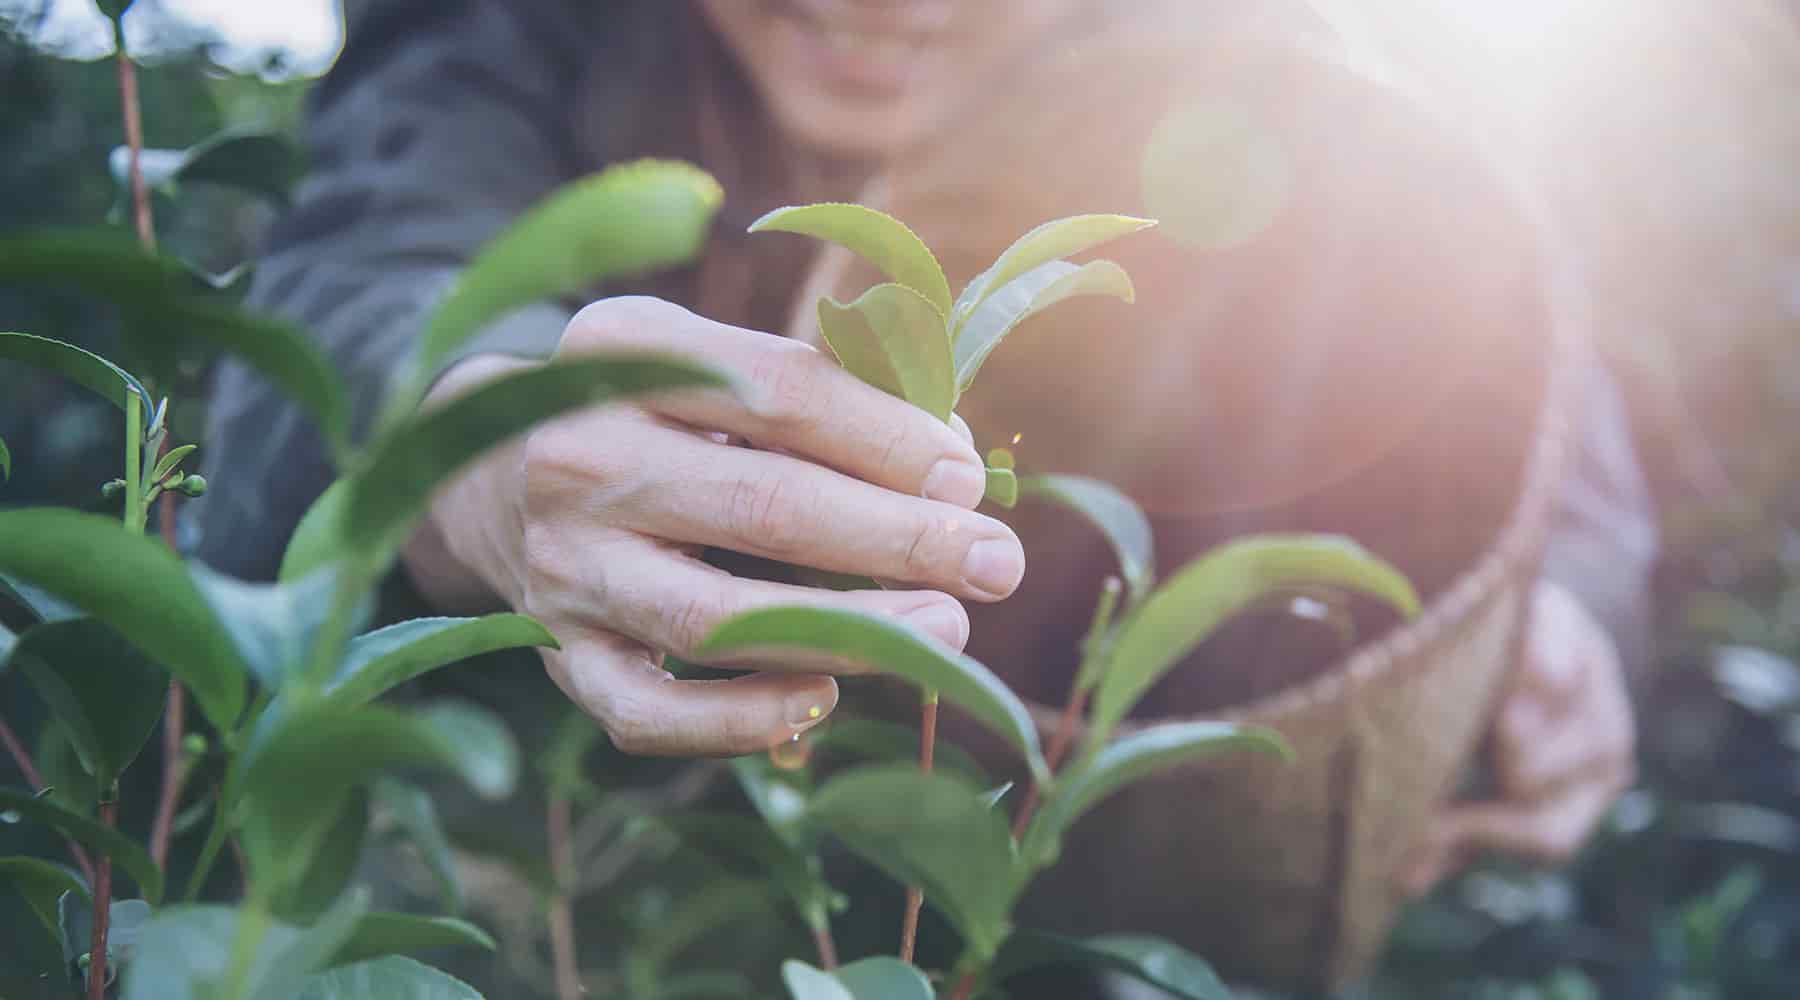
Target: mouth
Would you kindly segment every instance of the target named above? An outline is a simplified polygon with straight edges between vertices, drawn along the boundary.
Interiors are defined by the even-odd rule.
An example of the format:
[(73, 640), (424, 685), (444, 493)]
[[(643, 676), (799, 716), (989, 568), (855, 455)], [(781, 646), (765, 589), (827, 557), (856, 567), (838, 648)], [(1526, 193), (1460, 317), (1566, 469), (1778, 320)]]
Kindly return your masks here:
[(775, 0), (774, 12), (804, 54), (804, 58), (834, 88), (870, 98), (891, 98), (903, 93), (919, 73), (931, 45), (945, 33), (955, 6), (946, 0), (912, 0), (905, 2), (866, 0)]

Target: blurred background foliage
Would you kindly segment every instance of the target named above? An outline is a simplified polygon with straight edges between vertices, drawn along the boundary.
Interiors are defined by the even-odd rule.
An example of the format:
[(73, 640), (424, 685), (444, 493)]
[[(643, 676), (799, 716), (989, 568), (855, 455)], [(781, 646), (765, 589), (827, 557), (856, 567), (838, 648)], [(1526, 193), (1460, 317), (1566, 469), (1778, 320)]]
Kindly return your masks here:
[[(1639, 679), (1640, 779), (1576, 866), (1556, 874), (1489, 864), (1410, 909), (1376, 978), (1355, 995), (1370, 998), (1791, 998), (1800, 992), (1800, 357), (1800, 10), (1790, 0), (1600, 3), (1549, 33), (1469, 16), (1470, 5), (1412, 0), (1315, 0), (1362, 42), (1402, 65), (1465, 91), (1534, 175), (1587, 264), (1600, 343), (1623, 382), (1664, 525), (1664, 551), (1657, 574), (1658, 649)], [(592, 897), (579, 918), (591, 981), (634, 996), (749, 989), (733, 970), (773, 968), (775, 956), (806, 951), (765, 890), (697, 859), (643, 820), (731, 784), (714, 765), (637, 765), (549, 726), (524, 738), (549, 743), (548, 760), (587, 762), (577, 798), (596, 802), (579, 827), (577, 849)], [(37, 46), (41, 9), (0, 6), (0, 229), (123, 221), (108, 158), (122, 136), (113, 63), (67, 59)], [(218, 36), (145, 3), (142, 89), (148, 146), (180, 150), (229, 127), (293, 137), (308, 84), (278, 53), (249, 73), (223, 64)], [(15, 473), (0, 502), (89, 504), (114, 464), (117, 433), (102, 406), (24, 371), (0, 367), (0, 436), (12, 447)], [(534, 832), (457, 827), (473, 917), (495, 929), (504, 946), (492, 968), (458, 970), (503, 996), (547, 993), (549, 974), (540, 927), (544, 869)], [(267, 198), (197, 183), (155, 200), (162, 244), (218, 275), (246, 261), (276, 209)], [(116, 347), (105, 311), (66, 296), (0, 291), (0, 322), (111, 351)], [(201, 407), (179, 407), (180, 437), (196, 437)], [(184, 369), (187, 393), (198, 403), (201, 367)], [(420, 896), (434, 892), (429, 870), (413, 866)], [(482, 696), (521, 697), (516, 677)], [(1546, 12), (1560, 4), (1493, 5)]]

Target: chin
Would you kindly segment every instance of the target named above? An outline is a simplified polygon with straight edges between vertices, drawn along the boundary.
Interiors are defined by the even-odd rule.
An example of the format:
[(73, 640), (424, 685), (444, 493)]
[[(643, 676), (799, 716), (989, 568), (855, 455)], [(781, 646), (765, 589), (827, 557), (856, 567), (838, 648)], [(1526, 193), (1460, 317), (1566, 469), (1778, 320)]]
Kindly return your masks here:
[(899, 106), (848, 102), (819, 95), (770, 95), (774, 121), (785, 139), (814, 153), (839, 159), (876, 160), (888, 158), (928, 137), (940, 116), (916, 105)]

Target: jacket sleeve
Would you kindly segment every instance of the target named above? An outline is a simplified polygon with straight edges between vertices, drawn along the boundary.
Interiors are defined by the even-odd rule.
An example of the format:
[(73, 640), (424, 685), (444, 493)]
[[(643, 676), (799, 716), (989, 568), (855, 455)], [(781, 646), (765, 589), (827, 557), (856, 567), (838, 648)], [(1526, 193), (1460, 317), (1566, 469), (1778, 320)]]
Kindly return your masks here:
[[(372, 0), (348, 5), (348, 44), (331, 73), (311, 94), (304, 137), (313, 166), (290, 211), (271, 231), (248, 304), (302, 327), (326, 351), (349, 385), (356, 426), (361, 432), (428, 311), (476, 249), (521, 211), (579, 171), (565, 104), (580, 74), (581, 5), (548, 0)], [(207, 429), (206, 471), (213, 488), (191, 513), (184, 541), (202, 560), (223, 571), (254, 580), (273, 576), (286, 537), (333, 474), (315, 426), (265, 381), (238, 363), (226, 363), (218, 373)], [(543, 301), (502, 319), (468, 348), (534, 356), (551, 352), (572, 309), (563, 303)]]

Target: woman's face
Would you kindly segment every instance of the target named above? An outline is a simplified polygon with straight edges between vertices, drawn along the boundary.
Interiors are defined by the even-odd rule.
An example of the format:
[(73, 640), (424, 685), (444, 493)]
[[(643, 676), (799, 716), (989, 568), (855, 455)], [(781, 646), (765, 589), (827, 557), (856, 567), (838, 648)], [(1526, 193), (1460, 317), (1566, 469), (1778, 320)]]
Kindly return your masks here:
[(829, 157), (884, 157), (928, 135), (1000, 64), (1040, 36), (1038, 30), (1065, 10), (1073, 0), (700, 0), (707, 19), (741, 63), (786, 138)]

